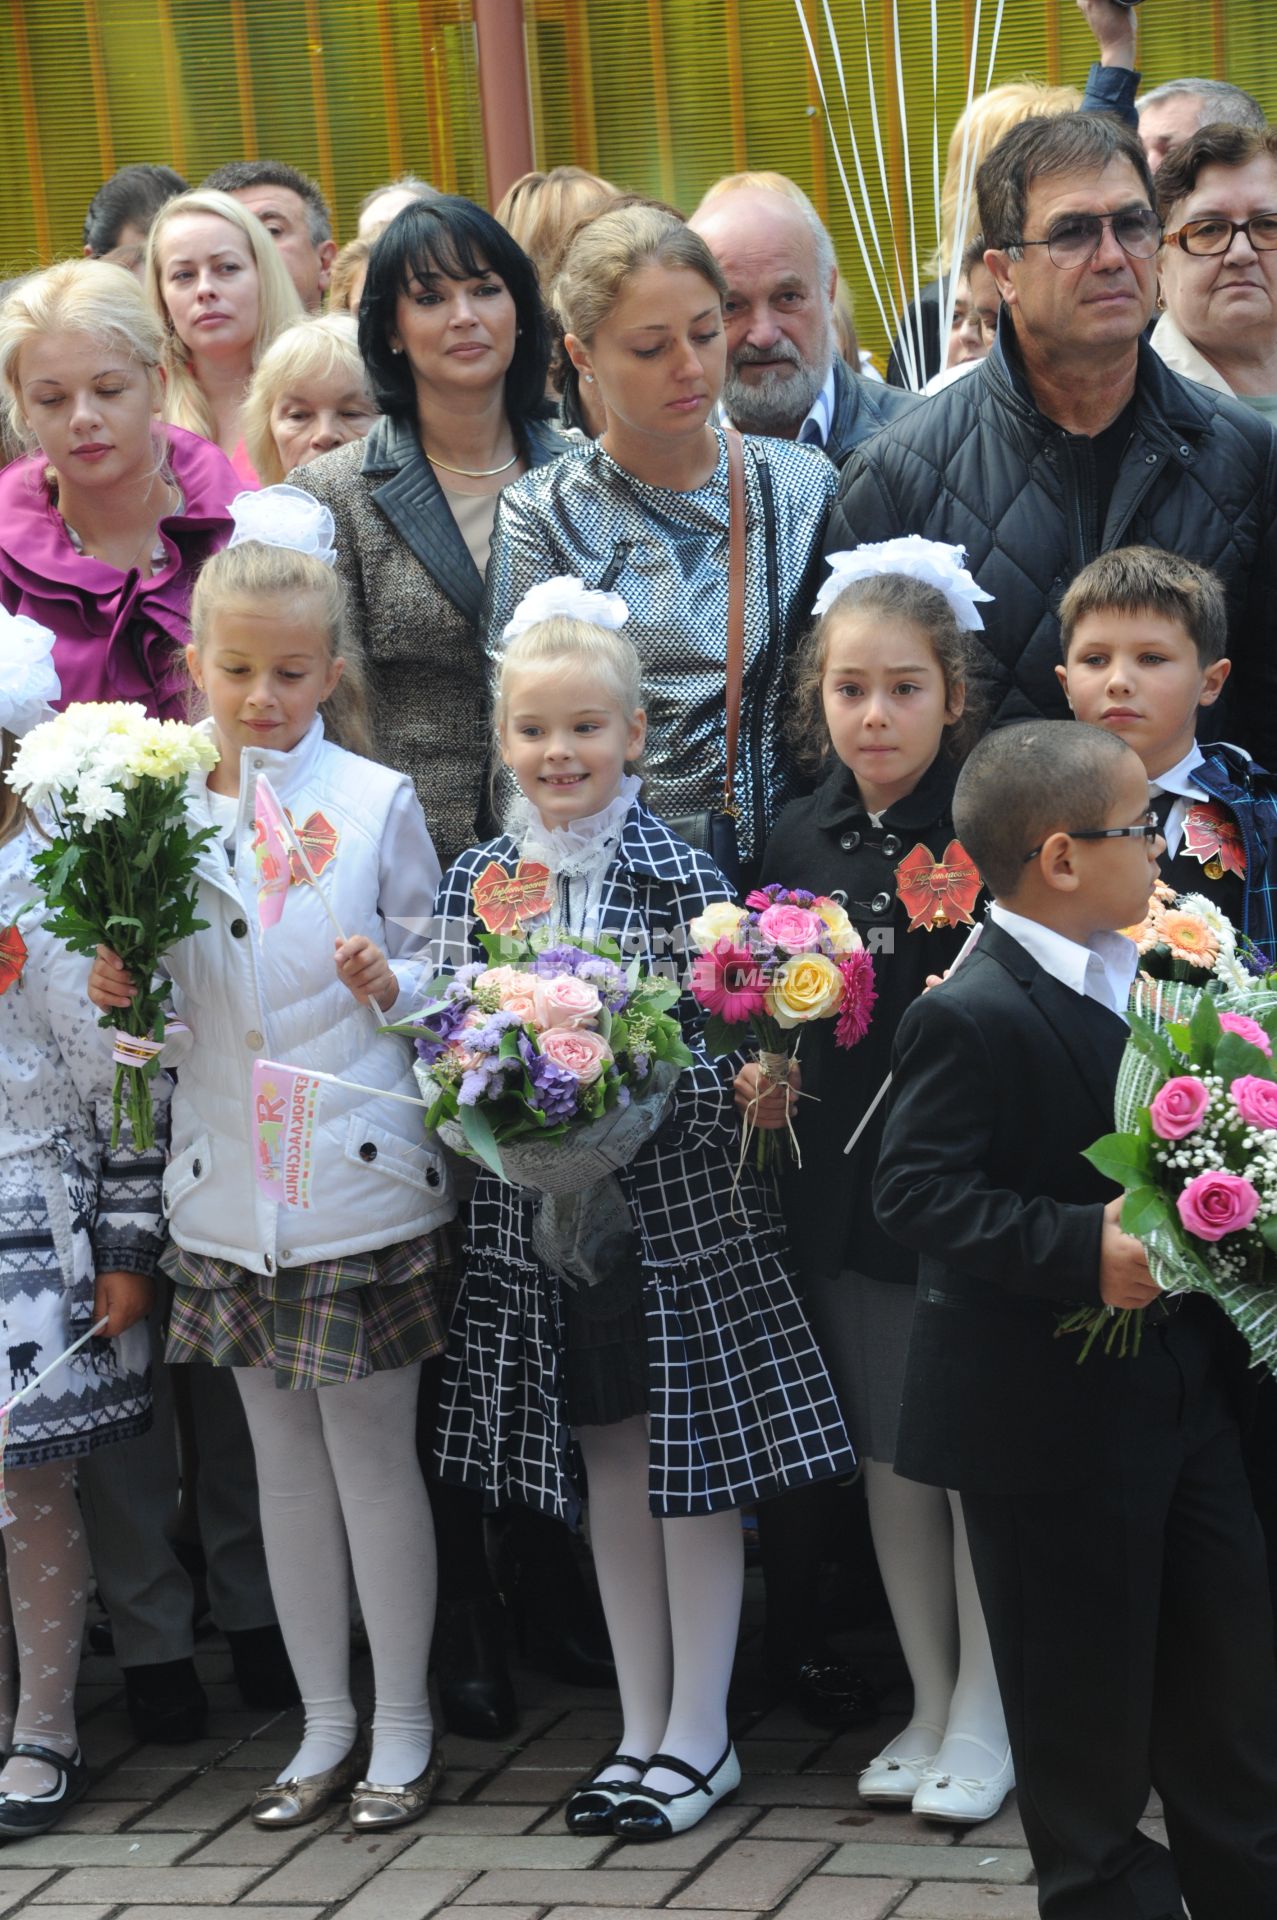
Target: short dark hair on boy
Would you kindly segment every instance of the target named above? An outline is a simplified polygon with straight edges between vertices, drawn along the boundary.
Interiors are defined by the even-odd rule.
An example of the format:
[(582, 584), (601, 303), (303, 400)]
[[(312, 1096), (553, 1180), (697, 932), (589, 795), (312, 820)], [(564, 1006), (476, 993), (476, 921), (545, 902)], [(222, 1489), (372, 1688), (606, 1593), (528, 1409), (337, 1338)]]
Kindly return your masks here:
[(1061, 642), (1065, 663), (1078, 622), (1096, 613), (1131, 615), (1155, 613), (1182, 626), (1194, 643), (1200, 668), (1206, 669), (1226, 656), (1228, 640), (1227, 602), (1223, 586), (1214, 572), (1174, 553), (1152, 547), (1132, 546), (1105, 551), (1080, 571), (1067, 590), (1060, 607)]
[(1057, 831), (1082, 832), (1105, 826), (1116, 797), (1122, 761), (1132, 750), (1116, 736), (1096, 726), (1074, 721), (1034, 720), (1007, 725), (985, 736), (967, 758), (957, 781), (953, 804), (954, 829), (996, 899), (1011, 899), (1023, 879), (1026, 853)]
[(213, 189), (231, 194), (260, 186), (272, 186), (286, 189), (296, 194), (305, 204), (308, 235), (312, 244), (318, 246), (332, 238), (332, 222), (330, 210), (319, 186), (311, 177), (282, 161), (267, 158), (226, 162), (210, 172), (200, 184), (200, 190)]

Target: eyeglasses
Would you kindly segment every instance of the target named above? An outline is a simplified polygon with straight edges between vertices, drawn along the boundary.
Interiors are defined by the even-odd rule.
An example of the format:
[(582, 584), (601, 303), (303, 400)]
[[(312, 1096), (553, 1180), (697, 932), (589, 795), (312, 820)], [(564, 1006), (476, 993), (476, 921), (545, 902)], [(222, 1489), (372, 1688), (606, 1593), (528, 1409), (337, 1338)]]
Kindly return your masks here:
[(1158, 250), (1162, 237), (1162, 224), (1151, 207), (1136, 207), (1108, 215), (1081, 212), (1058, 220), (1044, 239), (1008, 242), (1008, 249), (1045, 246), (1053, 264), (1060, 268), (1072, 268), (1089, 262), (1100, 248), (1105, 228), (1110, 228), (1125, 253), (1132, 258), (1151, 258)]
[(1258, 251), (1277, 250), (1277, 212), (1262, 212), (1242, 222), (1233, 222), (1221, 216), (1209, 216), (1187, 222), (1178, 229), (1165, 235), (1166, 243), (1173, 242), (1189, 255), (1221, 255), (1229, 252), (1236, 234), (1244, 232), (1252, 248)]
[[(1162, 830), (1154, 810), (1150, 808), (1138, 823), (1129, 826), (1082, 830), (1063, 830), (1069, 838), (1077, 840), (1110, 840), (1142, 837), (1151, 847), (1160, 836)], [(1025, 854), (1022, 864), (1026, 864), (1040, 855), (1045, 842)]]

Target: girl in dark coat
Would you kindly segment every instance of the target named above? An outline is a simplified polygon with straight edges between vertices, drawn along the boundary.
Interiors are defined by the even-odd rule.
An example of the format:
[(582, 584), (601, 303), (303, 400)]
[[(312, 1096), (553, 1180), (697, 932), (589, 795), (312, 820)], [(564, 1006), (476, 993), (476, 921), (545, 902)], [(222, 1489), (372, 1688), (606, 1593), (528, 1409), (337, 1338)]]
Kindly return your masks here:
[[(1012, 1784), (1005, 1729), (956, 1495), (903, 1480), (893, 1472), (897, 1411), (913, 1309), (916, 1263), (878, 1228), (870, 1195), (885, 1106), (869, 1111), (889, 1071), (896, 1025), (929, 978), (952, 965), (972, 927), (980, 879), (954, 835), (950, 808), (959, 759), (977, 730), (968, 702), (963, 631), (981, 626), (973, 601), (985, 597), (960, 565), (963, 550), (912, 537), (831, 556), (832, 573), (817, 602), (818, 620), (797, 657), (793, 737), (830, 771), (818, 791), (786, 808), (765, 849), (763, 878), (839, 900), (873, 955), (877, 997), (868, 1034), (852, 1051), (834, 1050), (834, 1022), (819, 1023), (803, 1042), (801, 1098), (794, 1115), (803, 1161), (787, 1178), (786, 1210), (811, 1317), (864, 1467), (871, 1525), (879, 1565), (914, 1686), (911, 1722), (860, 1775), (860, 1795), (871, 1803), (902, 1803), (933, 1817), (972, 1821), (991, 1816)], [(754, 1068), (737, 1081), (744, 1098), (752, 1095)]]

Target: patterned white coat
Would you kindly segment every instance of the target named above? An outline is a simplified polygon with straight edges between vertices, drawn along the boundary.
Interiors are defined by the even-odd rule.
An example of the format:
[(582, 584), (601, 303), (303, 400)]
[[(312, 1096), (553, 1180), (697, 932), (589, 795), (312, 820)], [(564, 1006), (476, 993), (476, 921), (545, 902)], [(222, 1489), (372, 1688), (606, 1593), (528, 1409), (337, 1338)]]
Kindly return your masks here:
[[(159, 1145), (146, 1155), (133, 1152), (122, 1132), (120, 1147), (111, 1151), (111, 1043), (87, 997), (88, 959), (70, 954), (45, 926), (30, 862), (40, 844), (28, 826), (0, 849), (0, 1198), (0, 1401), (7, 1401), (91, 1325), (96, 1270), (120, 1269), (154, 1275), (164, 1241), (159, 1207), (167, 1113), (162, 1077), (155, 1085)], [(5, 1465), (20, 1466), (73, 1456), (147, 1430), (151, 1417), (149, 1342), (144, 1321), (114, 1340), (96, 1338), (11, 1414)]]

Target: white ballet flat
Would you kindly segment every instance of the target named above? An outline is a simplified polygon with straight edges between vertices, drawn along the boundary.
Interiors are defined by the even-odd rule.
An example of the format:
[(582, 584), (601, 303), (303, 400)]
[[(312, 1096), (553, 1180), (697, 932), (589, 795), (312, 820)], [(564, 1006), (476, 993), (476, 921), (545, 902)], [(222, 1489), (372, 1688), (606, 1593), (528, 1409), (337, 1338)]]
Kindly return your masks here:
[[(861, 1799), (870, 1804), (893, 1805), (909, 1805), (927, 1777), (935, 1755), (889, 1755), (880, 1752), (861, 1772), (858, 1779), (858, 1791)], [(936, 1733), (937, 1751), (943, 1738), (943, 1729), (919, 1722), (917, 1729)]]
[(1009, 1746), (1001, 1754), (974, 1738), (970, 1743), (988, 1754), (994, 1767), (983, 1777), (959, 1776), (937, 1770), (932, 1763), (912, 1800), (913, 1813), (928, 1819), (953, 1824), (976, 1824), (992, 1818), (999, 1810), (1015, 1783), (1013, 1766)]
[(616, 1805), (612, 1829), (615, 1837), (641, 1843), (669, 1838), (696, 1825), (712, 1808), (733, 1798), (740, 1785), (741, 1769), (731, 1742), (712, 1771), (705, 1775), (680, 1758), (662, 1753), (654, 1754), (648, 1764), (649, 1770), (661, 1768), (686, 1778), (692, 1783), (686, 1792), (674, 1793), (635, 1783)]

